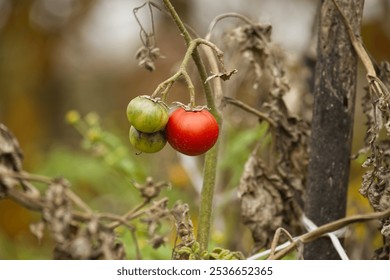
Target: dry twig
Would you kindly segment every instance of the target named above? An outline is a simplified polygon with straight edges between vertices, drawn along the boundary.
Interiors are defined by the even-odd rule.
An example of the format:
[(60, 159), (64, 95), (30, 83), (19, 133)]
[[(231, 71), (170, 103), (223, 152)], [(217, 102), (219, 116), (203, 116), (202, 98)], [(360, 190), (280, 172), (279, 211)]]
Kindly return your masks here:
[(388, 218), (390, 215), (390, 208), (382, 212), (371, 213), (369, 214), (357, 215), (340, 219), (321, 226), (316, 229), (310, 232), (304, 234), (294, 239), (294, 240), (289, 246), (285, 248), (273, 255), (268, 258), (270, 260), (274, 260), (282, 258), (293, 250), (301, 243), (308, 243), (315, 240), (320, 237), (326, 234), (337, 230), (347, 226), (354, 223), (365, 222), (371, 220)]

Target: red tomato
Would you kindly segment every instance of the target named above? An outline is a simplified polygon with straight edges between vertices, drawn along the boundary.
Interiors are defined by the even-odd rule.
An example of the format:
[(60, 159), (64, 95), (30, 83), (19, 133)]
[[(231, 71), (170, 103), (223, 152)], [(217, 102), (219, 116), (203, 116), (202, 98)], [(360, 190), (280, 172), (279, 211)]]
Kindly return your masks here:
[(218, 125), (216, 120), (209, 111), (205, 109), (200, 111), (187, 111), (180, 107), (171, 114), (165, 129), (167, 141), (175, 150), (187, 155), (194, 156), (202, 154), (208, 151), (216, 142), (218, 137), (219, 131)]

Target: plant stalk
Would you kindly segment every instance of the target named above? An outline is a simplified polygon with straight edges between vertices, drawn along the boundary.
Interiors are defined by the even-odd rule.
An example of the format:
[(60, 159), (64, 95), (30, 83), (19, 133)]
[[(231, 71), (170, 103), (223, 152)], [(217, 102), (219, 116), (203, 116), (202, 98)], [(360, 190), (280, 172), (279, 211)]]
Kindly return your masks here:
[[(216, 177), (216, 169), (218, 157), (218, 141), (214, 147), (207, 152), (205, 158), (203, 176), (203, 185), (201, 193), (200, 209), (197, 239), (200, 245), (200, 250), (202, 251), (207, 250), (208, 247), (210, 231), (212, 215), (212, 209)], [(207, 72), (197, 49), (192, 52), (192, 57), (200, 76), (204, 93), (207, 101), (207, 105), (210, 109), (210, 113), (214, 116), (221, 131), (222, 122), (222, 118), (215, 104), (214, 98), (210, 84), (204, 82), (207, 78)], [(188, 48), (191, 44), (192, 40), (193, 40), (184, 24), (169, 0), (163, 0), (164, 4), (168, 10), (171, 16), (181, 33)]]

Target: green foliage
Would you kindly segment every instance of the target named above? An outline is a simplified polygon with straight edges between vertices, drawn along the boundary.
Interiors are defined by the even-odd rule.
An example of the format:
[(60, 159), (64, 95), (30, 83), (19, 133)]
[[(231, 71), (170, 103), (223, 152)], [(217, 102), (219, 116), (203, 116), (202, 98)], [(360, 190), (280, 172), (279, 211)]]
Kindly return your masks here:
[[(140, 195), (130, 195), (133, 187), (126, 177), (121, 176), (119, 173), (112, 169), (108, 168), (106, 162), (97, 160), (96, 158), (86, 154), (80, 153), (80, 151), (70, 149), (69, 147), (59, 146), (55, 146), (51, 151), (49, 155), (45, 158), (45, 162), (38, 168), (34, 171), (38, 174), (44, 174), (51, 177), (65, 177), (71, 184), (73, 189), (90, 202), (97, 201), (93, 206), (98, 207), (102, 200), (109, 201), (107, 200), (115, 201), (119, 208), (124, 208), (129, 205), (140, 202)], [(114, 202), (107, 204), (107, 207), (111, 206)]]
[(83, 137), (81, 145), (87, 153), (82, 153), (81, 151), (62, 146), (54, 146), (42, 164), (34, 172), (53, 177), (61, 176), (69, 180), (73, 188), (77, 188), (77, 192), (85, 198), (90, 203), (101, 211), (108, 209), (118, 211), (127, 211), (133, 205), (137, 204), (142, 200), (137, 191), (136, 195), (132, 194), (135, 190), (131, 182), (143, 181), (146, 177), (146, 165), (142, 163), (142, 159), (138, 157), (128, 149), (119, 136), (102, 128), (100, 124), (99, 116), (94, 113), (89, 113), (83, 118), (75, 111), (71, 111), (66, 116), (67, 122), (73, 126)]
[(220, 163), (220, 168), (225, 172), (229, 174), (233, 174), (230, 180), (230, 186), (236, 186), (238, 183), (247, 160), (255, 145), (260, 141), (262, 141), (261, 145), (264, 147), (268, 145), (270, 141), (270, 136), (271, 135), (267, 134), (269, 126), (267, 122), (261, 122), (260, 125), (252, 129), (247, 129), (239, 131), (235, 128), (227, 131), (227, 137), (226, 143), (224, 148), (224, 152), (221, 156)]
[(37, 244), (36, 238), (30, 235), (26, 237), (22, 235), (11, 237), (1, 231), (0, 232), (0, 260), (27, 260), (50, 259), (51, 251), (51, 244), (48, 244), (47, 240), (44, 240), (42, 244)]
[(138, 164), (139, 158), (136, 159), (134, 154), (130, 153), (128, 146), (124, 144), (120, 137), (111, 132), (106, 131), (101, 128), (99, 116), (95, 113), (89, 113), (82, 119), (76, 111), (69, 111), (66, 117), (69, 124), (73, 125), (78, 132), (83, 136), (83, 141), (82, 145), (84, 149), (92, 153), (114, 170), (131, 180), (137, 180), (145, 178), (144, 164)]
[[(148, 241), (147, 230), (143, 224), (139, 223), (134, 223), (138, 230), (136, 231), (139, 250), (140, 255), (141, 256), (137, 256), (137, 244), (135, 244), (131, 231), (124, 229), (126, 228), (121, 227), (117, 229), (117, 234), (119, 239), (123, 242), (126, 254), (126, 259), (136, 259), (139, 257), (142, 259), (151, 260), (166, 260), (171, 259), (172, 253), (172, 248), (169, 243), (159, 247), (160, 248), (153, 248), (152, 244)], [(162, 231), (166, 231), (165, 225)]]
[[(145, 162), (148, 158), (136, 155), (133, 150), (129, 150), (129, 144), (125, 144), (121, 137), (115, 133), (104, 130), (101, 125), (98, 114), (91, 113), (82, 118), (76, 111), (71, 111), (66, 115), (67, 122), (73, 126), (82, 137), (81, 146), (87, 153), (69, 147), (59, 146), (54, 146), (40, 167), (33, 172), (53, 177), (61, 176), (69, 180), (73, 188), (85, 201), (89, 205), (100, 212), (105, 211), (110, 213), (123, 214), (143, 201), (138, 189), (133, 185), (137, 182), (144, 182), (147, 174), (151, 174), (150, 165)], [(136, 219), (132, 224), (137, 229), (133, 232), (123, 227), (117, 228), (118, 237), (122, 242), (126, 252), (127, 258), (132, 259), (140, 258), (145, 259), (170, 259), (172, 255), (172, 248), (167, 244), (154, 249), (149, 239), (147, 225)], [(181, 189), (165, 188), (160, 195), (169, 197), (170, 204), (179, 199), (191, 200), (191, 195)], [(160, 231), (168, 235), (164, 239), (170, 242), (170, 233), (174, 226), (167, 222), (162, 222)], [(136, 243), (133, 236), (136, 235)]]

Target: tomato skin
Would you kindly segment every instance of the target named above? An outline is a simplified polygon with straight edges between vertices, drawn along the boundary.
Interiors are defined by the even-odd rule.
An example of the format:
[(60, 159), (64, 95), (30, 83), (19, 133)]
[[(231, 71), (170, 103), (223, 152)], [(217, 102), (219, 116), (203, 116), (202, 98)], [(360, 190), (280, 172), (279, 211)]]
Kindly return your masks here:
[(135, 127), (139, 131), (146, 133), (152, 133), (163, 130), (168, 121), (169, 116), (167, 107), (160, 101), (155, 100), (150, 98), (146, 96), (138, 96), (131, 100), (128, 105), (126, 110), (128, 119), (131, 125)]
[(200, 111), (187, 111), (180, 107), (171, 114), (165, 129), (165, 133), (168, 143), (176, 150), (182, 153), (190, 156), (194, 156), (202, 154), (208, 151), (217, 141), (219, 133), (218, 123), (208, 110), (204, 109)]
[(146, 133), (138, 131), (137, 129), (132, 126), (130, 128), (129, 135), (129, 139), (131, 144), (138, 150), (142, 152), (149, 153), (154, 153), (160, 151), (165, 146), (167, 141), (166, 140), (164, 133), (164, 131), (159, 131), (152, 133)]

